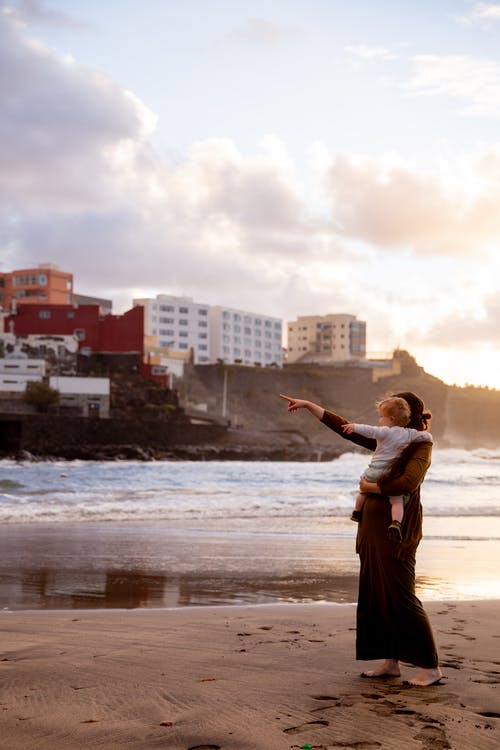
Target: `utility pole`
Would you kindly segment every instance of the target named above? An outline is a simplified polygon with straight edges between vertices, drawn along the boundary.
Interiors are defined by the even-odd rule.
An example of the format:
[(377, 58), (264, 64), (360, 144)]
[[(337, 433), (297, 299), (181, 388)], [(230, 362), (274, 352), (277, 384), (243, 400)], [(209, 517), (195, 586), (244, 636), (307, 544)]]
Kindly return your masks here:
[(222, 399), (222, 417), (226, 419), (227, 413), (227, 386), (228, 372), (226, 367), (224, 366), (223, 388)]

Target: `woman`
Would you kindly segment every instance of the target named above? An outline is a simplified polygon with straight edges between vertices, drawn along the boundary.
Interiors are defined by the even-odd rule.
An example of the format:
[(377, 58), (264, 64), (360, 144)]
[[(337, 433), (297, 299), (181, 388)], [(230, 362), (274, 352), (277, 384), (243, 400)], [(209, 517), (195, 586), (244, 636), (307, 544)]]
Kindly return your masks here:
[[(376, 483), (360, 479), (360, 492), (367, 493), (356, 541), (356, 550), (360, 558), (360, 572), (357, 614), (356, 658), (360, 660), (385, 659), (376, 669), (361, 673), (363, 677), (379, 678), (400, 676), (400, 660), (420, 667), (420, 671), (406, 684), (425, 687), (438, 683), (442, 677), (433, 633), (423, 606), (415, 594), (415, 553), (422, 536), (422, 509), (420, 501), (420, 486), (431, 463), (432, 442), (414, 442), (407, 447), (390, 473)], [(280, 394), (288, 403), (289, 413), (304, 408), (343, 438), (371, 450), (375, 449), (377, 441), (354, 433), (346, 434), (341, 427), (349, 421), (314, 403)], [(410, 495), (406, 506), (402, 527), (402, 542), (396, 545), (388, 537), (387, 528), (391, 521), (391, 509), (388, 496)], [(427, 412), (421, 399), (411, 392), (393, 394), (402, 398), (409, 404), (411, 415), (409, 427), (419, 430), (425, 430), (431, 415)]]

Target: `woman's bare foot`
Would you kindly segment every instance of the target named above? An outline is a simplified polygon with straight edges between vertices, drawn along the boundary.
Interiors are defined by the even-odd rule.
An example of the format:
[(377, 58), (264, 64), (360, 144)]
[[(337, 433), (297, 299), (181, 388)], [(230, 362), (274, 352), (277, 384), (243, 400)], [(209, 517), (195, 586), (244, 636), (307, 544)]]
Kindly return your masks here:
[(409, 685), (425, 687), (439, 683), (443, 676), (439, 667), (428, 669), (423, 669), (419, 672), (411, 679), (404, 682)]
[(386, 677), (399, 677), (400, 675), (399, 661), (392, 659), (387, 659), (380, 665), (372, 670), (366, 671), (361, 673), (363, 677), (371, 677), (375, 678)]

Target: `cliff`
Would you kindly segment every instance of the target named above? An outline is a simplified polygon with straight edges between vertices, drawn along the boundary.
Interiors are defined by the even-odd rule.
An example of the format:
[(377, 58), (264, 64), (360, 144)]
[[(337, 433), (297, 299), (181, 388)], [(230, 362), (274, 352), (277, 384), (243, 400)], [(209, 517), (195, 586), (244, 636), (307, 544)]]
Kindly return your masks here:
[(189, 367), (177, 383), (178, 395), (138, 376), (118, 376), (113, 379), (111, 398), (112, 419), (90, 419), (52, 414), (0, 414), (0, 455), (9, 455), (90, 459), (121, 459), (262, 460), (330, 460), (354, 448), (306, 413), (289, 414), (279, 393), (308, 398), (354, 421), (376, 423), (375, 402), (385, 395), (409, 390), (419, 394), (433, 414), (431, 430), (438, 447), (499, 448), (500, 391), (481, 388), (450, 386), (426, 372), (406, 352), (399, 352), (402, 373), (373, 382), (370, 368), (293, 365), (281, 369), (218, 365)]
[(439, 447), (496, 448), (500, 445), (500, 391), (483, 388), (451, 386), (424, 371), (409, 354), (400, 351), (402, 370), (400, 375), (383, 378), (372, 383), (372, 371), (367, 368), (294, 365), (279, 369), (219, 365), (191, 367), (178, 385), (181, 403), (205, 409), (207, 414), (222, 415), (225, 401), (227, 415), (232, 428), (219, 442), (237, 445), (251, 444), (276, 448), (301, 448), (320, 458), (325, 450), (345, 451), (346, 443), (309, 415), (301, 412), (292, 415), (287, 412), (286, 403), (279, 398), (279, 393), (306, 398), (342, 415), (352, 421), (378, 423), (374, 403), (385, 395), (409, 390), (418, 394), (433, 414), (431, 429), (436, 443)]

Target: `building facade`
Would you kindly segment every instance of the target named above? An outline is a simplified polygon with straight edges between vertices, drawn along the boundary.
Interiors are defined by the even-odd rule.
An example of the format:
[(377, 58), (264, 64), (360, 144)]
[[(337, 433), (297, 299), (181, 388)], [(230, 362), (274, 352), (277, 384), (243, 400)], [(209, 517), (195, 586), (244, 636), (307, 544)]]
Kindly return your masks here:
[(7, 273), (0, 271), (0, 307), (6, 310), (11, 310), (20, 304), (73, 304), (73, 274), (61, 271), (55, 264), (43, 263), (36, 268), (15, 270)]
[(7, 358), (0, 359), (0, 392), (5, 393), (24, 393), (27, 382), (41, 382), (45, 376), (46, 366), (45, 360), (41, 359), (31, 359), (19, 357)]
[(59, 411), (86, 417), (108, 418), (110, 410), (110, 378), (50, 376), (49, 381), (49, 386), (59, 392)]
[(212, 306), (209, 314), (210, 324), (210, 362), (222, 361), (226, 363), (238, 363), (251, 366), (268, 366), (273, 365), (281, 367), (283, 363), (282, 332), (282, 321), (276, 318), (220, 306)]
[(295, 321), (288, 323), (287, 363), (302, 362), (312, 362), (330, 364), (362, 359), (366, 358), (366, 322), (358, 320), (355, 316), (346, 314), (330, 314), (323, 316), (301, 316)]
[(158, 295), (154, 298), (134, 299), (133, 303), (134, 307), (144, 307), (144, 328), (147, 344), (150, 348), (158, 348), (170, 352), (179, 352), (187, 354), (192, 350), (194, 364), (207, 364), (209, 360), (209, 305), (196, 303), (190, 297), (180, 297), (169, 295)]
[(283, 365), (282, 336), (282, 320), (231, 308), (197, 303), (190, 298), (159, 294), (156, 298), (134, 299), (133, 304), (144, 308), (146, 352), (157, 358), (180, 357), (187, 361), (192, 350), (193, 364), (207, 364), (223, 361), (227, 363), (237, 363), (252, 366)]

